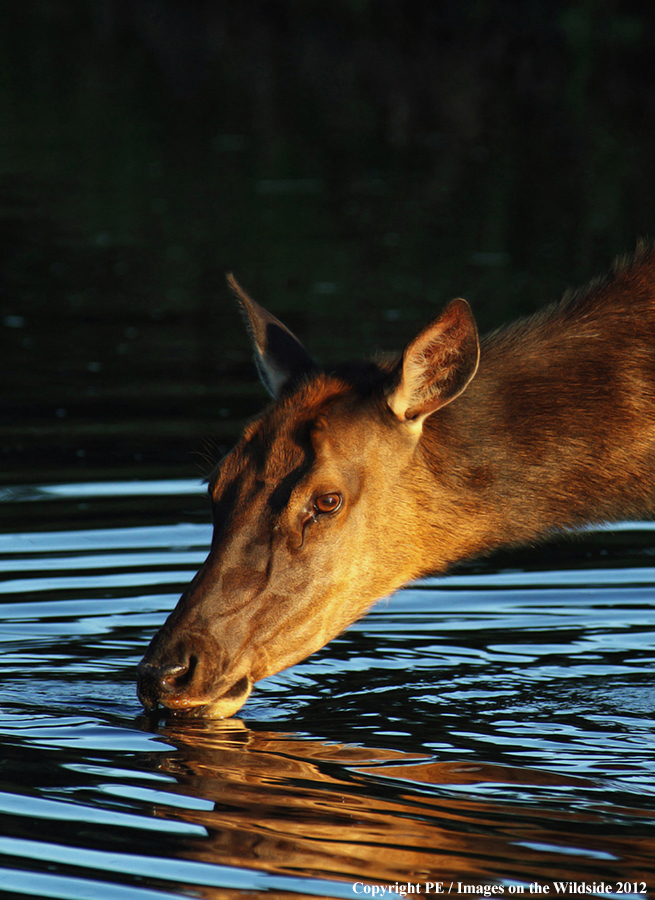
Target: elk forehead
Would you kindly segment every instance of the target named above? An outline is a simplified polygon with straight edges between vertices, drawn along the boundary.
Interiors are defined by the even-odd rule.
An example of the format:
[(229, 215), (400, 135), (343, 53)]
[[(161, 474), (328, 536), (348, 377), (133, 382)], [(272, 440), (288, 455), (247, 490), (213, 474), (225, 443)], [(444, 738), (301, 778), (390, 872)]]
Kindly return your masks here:
[(284, 507), (293, 488), (310, 470), (316, 459), (317, 446), (324, 445), (328, 434), (337, 417), (329, 413), (335, 402), (352, 392), (352, 387), (343, 380), (333, 377), (321, 375), (277, 403), (262, 416), (247, 427), (241, 440), (210, 477), (210, 494), (215, 502), (220, 502), (231, 485), (248, 480), (256, 493), (263, 490), (268, 496), (268, 504), (275, 512)]

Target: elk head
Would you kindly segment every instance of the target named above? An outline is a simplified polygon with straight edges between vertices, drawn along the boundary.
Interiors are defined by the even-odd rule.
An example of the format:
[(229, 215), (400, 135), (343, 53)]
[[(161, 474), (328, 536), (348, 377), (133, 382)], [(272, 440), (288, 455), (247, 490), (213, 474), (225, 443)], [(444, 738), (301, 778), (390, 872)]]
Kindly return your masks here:
[(247, 296), (232, 278), (231, 283), (245, 315), (260, 375), (276, 402), (247, 427), (239, 442), (208, 478), (214, 528), (209, 556), (159, 632), (155, 635), (139, 667), (139, 698), (148, 711), (160, 705), (172, 713), (218, 717), (233, 715), (247, 699), (256, 681), (298, 662), (331, 640), (380, 598), (427, 571), (424, 530), (426, 475), (420, 447), (425, 421), (458, 397), (474, 376), (480, 355), (476, 328), (468, 303), (456, 299), (408, 345), (400, 361), (394, 364), (361, 363), (322, 372), (291, 332), (279, 321)]

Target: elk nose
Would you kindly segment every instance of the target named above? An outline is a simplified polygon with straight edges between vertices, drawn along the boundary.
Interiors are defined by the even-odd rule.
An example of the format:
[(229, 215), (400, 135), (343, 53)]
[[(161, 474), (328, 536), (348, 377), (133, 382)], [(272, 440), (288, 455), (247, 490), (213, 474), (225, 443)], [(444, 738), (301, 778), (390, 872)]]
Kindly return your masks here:
[(181, 663), (171, 663), (158, 665), (142, 660), (138, 668), (137, 689), (139, 700), (147, 711), (153, 711), (161, 700), (165, 702), (165, 696), (181, 692), (191, 681), (195, 664), (194, 658)]

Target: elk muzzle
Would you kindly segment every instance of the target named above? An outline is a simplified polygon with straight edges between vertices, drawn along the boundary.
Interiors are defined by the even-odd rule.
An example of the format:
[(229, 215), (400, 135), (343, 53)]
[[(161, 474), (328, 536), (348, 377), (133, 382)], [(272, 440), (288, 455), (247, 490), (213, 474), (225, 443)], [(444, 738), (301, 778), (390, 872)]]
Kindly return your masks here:
[(245, 666), (228, 670), (223, 664), (224, 656), (212, 640), (205, 635), (189, 633), (182, 639), (171, 641), (165, 625), (154, 637), (144, 657), (138, 666), (137, 681), (137, 694), (146, 712), (151, 713), (160, 708), (173, 715), (196, 716), (219, 718), (232, 716), (246, 701), (252, 689), (253, 682)]

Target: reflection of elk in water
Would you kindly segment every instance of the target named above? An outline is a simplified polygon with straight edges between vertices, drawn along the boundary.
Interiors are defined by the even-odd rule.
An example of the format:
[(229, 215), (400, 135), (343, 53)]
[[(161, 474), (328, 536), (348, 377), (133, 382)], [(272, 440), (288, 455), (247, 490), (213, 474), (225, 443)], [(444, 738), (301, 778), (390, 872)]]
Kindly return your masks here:
[[(190, 844), (184, 853), (197, 860), (282, 874), (375, 882), (457, 880), (469, 883), (509, 879), (526, 881), (574, 878), (580, 881), (581, 856), (571, 856), (571, 848), (581, 848), (589, 861), (590, 879), (641, 880), (648, 877), (654, 847), (634, 844), (627, 826), (607, 829), (607, 821), (617, 822), (626, 811), (602, 802), (596, 781), (507, 766), (459, 762), (437, 762), (421, 755), (305, 740), (293, 735), (252, 731), (235, 721), (228, 723), (167, 725), (160, 734), (176, 747), (176, 753), (164, 758), (163, 769), (175, 776), (180, 794), (215, 803), (213, 810), (175, 799), (170, 806), (157, 807), (157, 814), (204, 826), (209, 835)], [(569, 808), (572, 789), (579, 799), (579, 810)]]
[(302, 659), (336, 636), (378, 600), (410, 580), (446, 569), (451, 563), (502, 545), (529, 541), (553, 531), (587, 523), (647, 515), (653, 508), (655, 439), (655, 251), (644, 251), (578, 296), (485, 338), (479, 348), (476, 327), (467, 303), (457, 299), (410, 343), (397, 363), (359, 363), (321, 372), (292, 334), (231, 282), (247, 315), (260, 372), (277, 402), (246, 428), (243, 438), (210, 476), (214, 531), (209, 557), (148, 649), (140, 668), (140, 697), (147, 710), (161, 705), (175, 712), (219, 717), (232, 715), (246, 701), (254, 682)]

